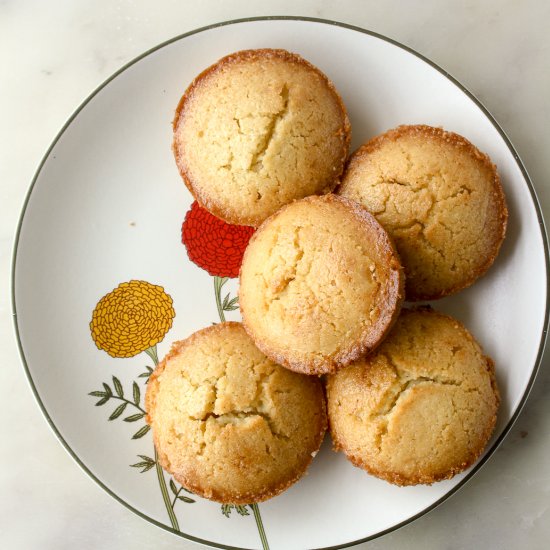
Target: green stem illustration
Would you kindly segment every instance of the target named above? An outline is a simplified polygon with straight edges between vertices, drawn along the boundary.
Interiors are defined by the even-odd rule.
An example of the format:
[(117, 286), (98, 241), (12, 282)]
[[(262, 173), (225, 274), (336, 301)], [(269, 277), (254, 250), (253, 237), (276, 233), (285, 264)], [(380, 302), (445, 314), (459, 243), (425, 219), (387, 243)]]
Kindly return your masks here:
[[(221, 323), (225, 321), (224, 309), (225, 311), (224, 303), (229, 300), (229, 295), (225, 301), (222, 301), (221, 294), (221, 290), (224, 284), (227, 282), (228, 278), (226, 277), (221, 278), (217, 276), (214, 276), (214, 286), (216, 302)], [(249, 505), (253, 512), (258, 531), (261, 541), (263, 550), (269, 550), (269, 546), (259, 508), (258, 504), (254, 503), (254, 504)], [(233, 308), (233, 302), (229, 309)]]
[(126, 403), (130, 405), (138, 410), (145, 415), (146, 411), (138, 405), (137, 405), (133, 402), (123, 397), (117, 396), (118, 395), (113, 395), (112, 394), (111, 399), (117, 399)]
[(269, 546), (268, 542), (264, 528), (258, 504), (255, 503), (250, 506), (252, 509), (255, 519), (262, 545), (263, 550), (269, 550)]
[(156, 344), (155, 345), (151, 347), (146, 349), (145, 352), (152, 360), (154, 362), (155, 366), (159, 363)]
[(216, 303), (219, 315), (221, 322), (225, 322), (225, 318), (221, 295), (221, 289), (227, 280), (227, 278), (222, 278), (218, 276), (214, 276), (214, 287)]
[[(175, 530), (179, 531), (180, 530), (177, 518), (174, 512), (173, 506), (169, 495), (163, 470), (158, 459), (158, 455), (156, 447), (154, 447), (154, 452), (155, 466), (160, 488), (165, 506), (172, 526)], [(154, 362), (155, 366), (159, 364), (156, 344), (145, 351)]]
[(172, 506), (172, 504), (168, 492), (163, 470), (158, 460), (158, 455), (155, 447), (154, 452), (155, 465), (160, 488), (165, 505), (167, 511), (173, 528), (178, 531), (180, 530), (178, 522)]
[(171, 505), (172, 509), (173, 509), (177, 501), (179, 495), (183, 489), (183, 486), (180, 486), (180, 487), (175, 494), (173, 500), (171, 501)]

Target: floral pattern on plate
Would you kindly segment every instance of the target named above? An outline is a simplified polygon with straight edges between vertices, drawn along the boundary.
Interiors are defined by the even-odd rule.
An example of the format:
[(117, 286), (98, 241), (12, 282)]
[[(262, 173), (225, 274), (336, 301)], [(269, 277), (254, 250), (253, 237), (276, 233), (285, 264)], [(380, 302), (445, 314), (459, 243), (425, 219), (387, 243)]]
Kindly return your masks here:
[[(155, 367), (159, 364), (157, 347), (171, 328), (175, 313), (171, 296), (160, 286), (139, 279), (121, 283), (99, 300), (93, 312), (90, 327), (91, 334), (97, 348), (116, 358), (129, 358), (144, 352), (151, 358)], [(222, 289), (229, 279), (238, 277), (243, 255), (254, 229), (247, 226), (231, 225), (217, 218), (193, 201), (182, 225), (181, 236), (190, 260), (213, 277), (215, 301), (220, 321), (225, 322), (225, 312), (238, 309), (238, 297), (227, 294), (222, 298)], [(132, 414), (121, 418), (125, 422), (145, 422), (146, 410), (142, 407), (142, 392), (137, 380), (132, 381), (131, 399), (127, 396), (119, 379), (113, 374), (111, 384), (103, 382), (102, 389), (89, 392), (90, 396), (99, 398), (95, 406), (101, 406), (113, 402), (118, 404), (109, 417), (109, 421), (115, 420), (131, 410)], [(162, 497), (172, 528), (180, 532), (179, 522), (175, 507), (178, 501), (188, 504), (193, 504), (196, 500), (182, 493), (189, 491), (169, 477), (167, 484), (166, 476), (158, 460), (157, 452), (153, 445), (154, 457), (143, 454), (137, 455), (140, 460), (130, 466), (144, 473), (155, 468)], [(263, 549), (269, 548), (258, 504), (242, 505), (222, 504), (221, 513), (228, 518), (234, 509), (240, 516), (250, 516), (249, 507), (253, 513)], [(133, 434), (132, 439), (140, 439), (150, 431), (150, 426), (145, 423)], [(147, 382), (154, 368), (146, 365), (146, 371), (137, 376)]]

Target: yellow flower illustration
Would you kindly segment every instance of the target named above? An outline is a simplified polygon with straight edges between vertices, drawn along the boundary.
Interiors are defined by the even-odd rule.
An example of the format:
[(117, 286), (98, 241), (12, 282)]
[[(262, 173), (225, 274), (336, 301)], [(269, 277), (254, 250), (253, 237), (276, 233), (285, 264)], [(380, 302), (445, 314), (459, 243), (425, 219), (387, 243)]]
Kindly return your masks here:
[(172, 299), (161, 286), (157, 286), (145, 281), (132, 280), (123, 283), (102, 298), (95, 307), (90, 325), (93, 340), (98, 348), (103, 350), (113, 357), (123, 358), (134, 356), (153, 347), (162, 340), (171, 327), (175, 314), (172, 304)]

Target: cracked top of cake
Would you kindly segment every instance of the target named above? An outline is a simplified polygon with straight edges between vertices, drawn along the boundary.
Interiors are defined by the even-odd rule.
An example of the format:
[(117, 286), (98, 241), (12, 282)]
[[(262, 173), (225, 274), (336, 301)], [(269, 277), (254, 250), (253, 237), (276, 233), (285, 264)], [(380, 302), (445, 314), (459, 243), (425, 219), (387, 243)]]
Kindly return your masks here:
[(504, 237), (507, 223), (507, 210), (504, 195), (496, 168), (489, 158), (463, 137), (439, 128), (420, 126), (401, 126), (372, 139), (357, 150), (351, 158), (338, 193), (360, 203), (376, 217), (394, 239), (402, 260), (406, 275), (406, 300), (423, 300), (436, 299), (455, 292), (470, 285), (490, 267), (496, 256)]
[(343, 170), (350, 142), (350, 126), (344, 105), (330, 80), (318, 69), (299, 56), (283, 50), (260, 49), (237, 52), (222, 59), (199, 75), (188, 88), (178, 104), (173, 123), (174, 136), (173, 149), (178, 168), (188, 188), (202, 206), (229, 223), (256, 226), (286, 203), (309, 195), (327, 193), (334, 189)]
[(146, 397), (147, 421), (151, 425), (160, 463), (180, 483), (195, 494), (224, 503), (245, 504), (265, 500), (283, 491), (302, 476), (321, 445), (326, 428), (326, 413), (322, 386), (318, 379), (294, 373), (272, 362), (256, 348), (240, 323), (226, 322), (200, 330), (185, 340), (174, 343), (171, 350), (150, 377)]
[(482, 453), (495, 426), (499, 397), (492, 360), (484, 355), (480, 347), (468, 331), (455, 319), (426, 308), (403, 310), (391, 333), (375, 353), (327, 378), (327, 397), (330, 428), (335, 450), (342, 450), (354, 464), (381, 478), (398, 485), (427, 484), (452, 477), (472, 465)]
[(308, 374), (320, 374), (332, 372), (374, 349), (387, 333), (397, 316), (402, 303), (404, 279), (398, 257), (390, 238), (373, 216), (355, 202), (329, 194), (309, 197), (285, 206), (262, 224), (252, 237), (244, 254), (240, 277), (239, 301), (245, 327), (259, 348), (276, 362), (296, 371)]

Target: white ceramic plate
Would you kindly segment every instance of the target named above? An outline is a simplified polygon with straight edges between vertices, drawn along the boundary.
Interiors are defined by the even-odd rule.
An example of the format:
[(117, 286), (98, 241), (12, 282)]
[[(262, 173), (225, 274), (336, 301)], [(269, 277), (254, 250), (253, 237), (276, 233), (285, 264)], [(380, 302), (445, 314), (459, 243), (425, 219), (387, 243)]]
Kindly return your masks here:
[[(488, 112), (458, 83), (426, 59), (386, 38), (348, 26), (317, 20), (278, 18), (230, 22), (189, 33), (153, 49), (125, 67), (92, 94), (63, 128), (46, 155), (31, 186), (21, 218), (14, 254), (13, 279), (13, 309), (22, 358), (33, 390), (48, 421), (68, 451), (90, 476), (122, 503), (146, 519), (181, 536), (220, 547), (322, 548), (344, 546), (375, 537), (414, 519), (444, 500), (467, 480), (502, 440), (527, 397), (541, 356), (547, 319), (547, 248), (541, 213), (526, 173), (507, 138)], [(222, 56), (241, 48), (280, 47), (299, 53), (322, 69), (334, 82), (348, 108), (353, 130), (353, 147), (387, 129), (406, 122), (439, 125), (463, 135), (491, 156), (500, 171), (510, 210), (509, 233), (496, 263), (485, 277), (469, 289), (433, 305), (460, 318), (495, 360), (503, 401), (496, 432), (483, 459), (465, 474), (430, 486), (398, 488), (370, 476), (331, 451), (328, 439), (305, 478), (279, 497), (255, 507), (227, 509), (179, 490), (155, 465), (153, 446), (142, 417), (146, 366), (153, 367), (154, 347), (147, 356), (140, 341), (128, 341), (120, 325), (131, 304), (115, 291), (104, 303), (114, 308), (97, 322), (110, 322), (119, 340), (114, 343), (135, 357), (115, 359), (94, 345), (89, 324), (97, 302), (123, 282), (139, 280), (129, 291), (155, 292), (148, 283), (162, 286), (173, 301), (173, 326), (156, 347), (161, 357), (172, 342), (220, 319), (214, 292), (223, 299), (229, 291), (225, 314), (230, 319), (239, 319), (228, 302), (235, 295), (237, 280), (213, 277), (189, 260), (180, 238), (182, 222), (192, 201), (178, 174), (171, 152), (171, 119), (179, 98), (194, 76)], [(144, 301), (138, 314), (156, 324), (169, 323), (172, 313), (167, 303), (155, 311)]]

